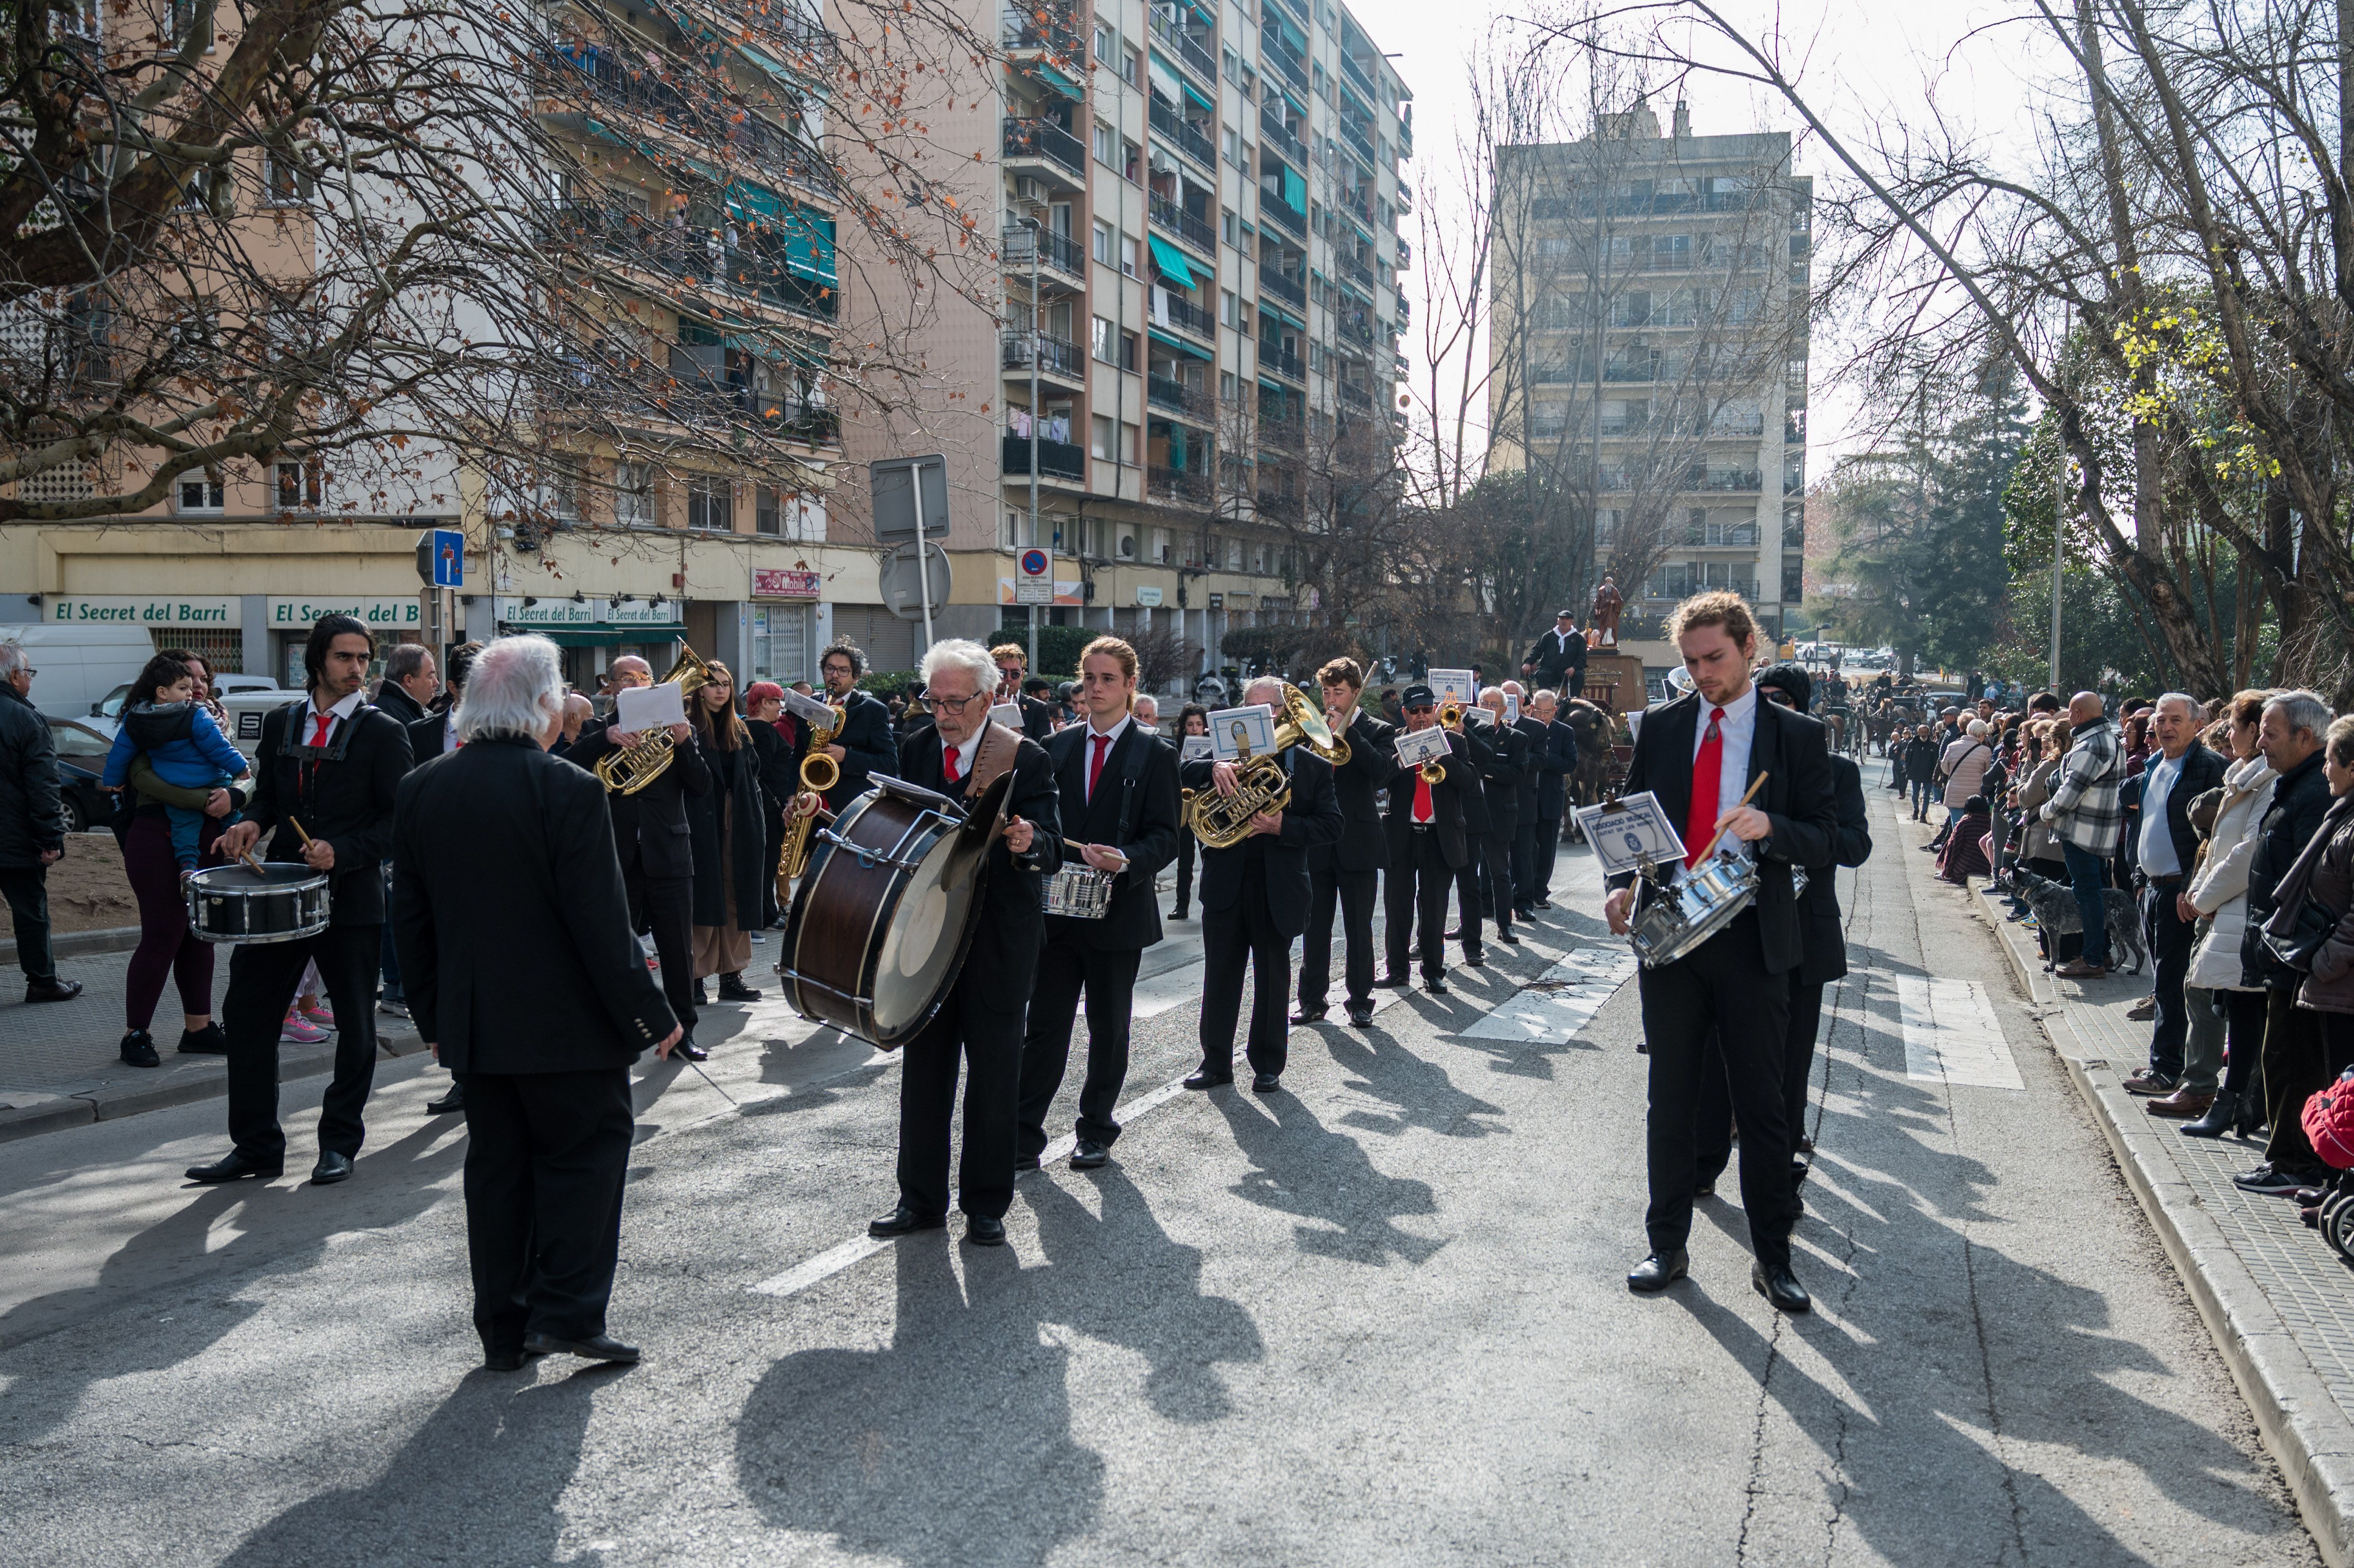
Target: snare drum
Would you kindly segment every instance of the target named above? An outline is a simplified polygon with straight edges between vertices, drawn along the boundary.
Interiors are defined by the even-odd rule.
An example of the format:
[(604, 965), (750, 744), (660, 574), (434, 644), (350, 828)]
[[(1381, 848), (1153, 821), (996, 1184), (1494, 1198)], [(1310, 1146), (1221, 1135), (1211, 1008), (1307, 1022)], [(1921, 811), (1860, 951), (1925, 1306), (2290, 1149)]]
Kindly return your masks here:
[(1081, 863), (1064, 866), (1044, 880), (1044, 914), (1079, 919), (1103, 919), (1108, 913), (1116, 875)]
[(260, 873), (241, 863), (199, 870), (192, 874), (185, 888), (191, 929), (200, 940), (216, 944), (280, 943), (316, 935), (326, 927), (330, 916), (329, 875), (300, 864), (264, 863)]
[(1664, 885), (1645, 882), (1646, 904), (1631, 922), (1630, 939), (1638, 959), (1646, 968), (1657, 968), (1685, 957), (1730, 923), (1753, 901), (1759, 885), (1756, 865), (1743, 855), (1717, 855), (1696, 866), (1679, 870), (1673, 880)]

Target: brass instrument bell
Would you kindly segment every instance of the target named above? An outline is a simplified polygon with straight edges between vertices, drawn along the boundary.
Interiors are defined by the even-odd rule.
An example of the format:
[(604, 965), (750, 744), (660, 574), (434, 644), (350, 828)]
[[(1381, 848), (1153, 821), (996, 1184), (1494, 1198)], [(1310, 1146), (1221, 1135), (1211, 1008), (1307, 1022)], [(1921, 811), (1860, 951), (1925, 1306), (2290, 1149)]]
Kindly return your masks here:
[[(593, 769), (608, 790), (631, 796), (650, 785), (672, 764), (677, 743), (666, 728), (643, 735), (637, 746), (600, 756)], [(708, 665), (683, 641), (681, 656), (659, 683), (678, 683), (684, 699), (691, 699), (712, 677)]]

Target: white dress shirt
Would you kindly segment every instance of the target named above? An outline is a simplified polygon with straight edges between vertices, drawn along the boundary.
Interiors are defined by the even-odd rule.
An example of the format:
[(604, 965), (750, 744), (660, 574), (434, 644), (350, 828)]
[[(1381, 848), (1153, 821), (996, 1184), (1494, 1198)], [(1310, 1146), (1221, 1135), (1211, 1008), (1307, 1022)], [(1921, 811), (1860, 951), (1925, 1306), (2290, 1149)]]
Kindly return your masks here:
[(956, 781), (962, 782), (970, 779), (980, 743), (985, 734), (987, 726), (977, 726), (971, 735), (960, 744), (951, 747), (943, 740), (944, 773), (946, 758), (952, 750), (956, 757)]
[[(1749, 759), (1756, 725), (1758, 692), (1753, 681), (1744, 695), (1725, 705), (1720, 726), (1722, 752), (1717, 817), (1737, 807), (1748, 788)], [(1695, 725), (1692, 755), (1696, 763), (1715, 705), (1696, 694), (1699, 707)]]
[(2137, 848), (2138, 863), (2146, 874), (2152, 877), (2179, 875), (2183, 870), (2177, 856), (2168, 820), (2168, 800), (2183, 769), (2182, 758), (2168, 759), (2160, 755), (2152, 757), (2145, 766), (2141, 809), (2141, 837)]
[(1083, 752), (1083, 789), (1087, 801), (1091, 802), (1092, 796), (1093, 758), (1095, 742), (1098, 736), (1110, 743), (1105, 748), (1106, 761), (1131, 720), (1129, 715), (1123, 714), (1109, 730), (1098, 732), (1093, 729), (1093, 720), (1089, 720), (1087, 743)]
[(329, 721), (325, 736), (314, 741), (322, 711), (315, 706), (315, 694), (305, 707), (299, 744), (323, 747), (332, 745), (343, 724), (347, 721), (365, 699), (364, 690), (356, 690), (323, 712)]

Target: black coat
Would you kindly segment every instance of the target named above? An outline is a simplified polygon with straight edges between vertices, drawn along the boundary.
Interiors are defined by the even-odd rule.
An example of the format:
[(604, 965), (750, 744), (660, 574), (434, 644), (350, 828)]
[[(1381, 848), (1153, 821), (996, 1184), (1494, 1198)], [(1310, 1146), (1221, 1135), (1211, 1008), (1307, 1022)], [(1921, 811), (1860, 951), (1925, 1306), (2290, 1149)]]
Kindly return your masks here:
[(807, 726), (796, 719), (796, 738), (789, 744), (772, 723), (747, 719), (758, 761), (757, 770), (763, 795), (764, 810), (770, 815), (786, 807), (800, 790), (800, 767), (806, 751)]
[[(749, 744), (724, 750), (698, 733), (693, 743), (708, 771), (713, 788), (685, 798), (694, 867), (693, 925), (699, 927), (735, 926), (748, 932), (762, 928), (766, 906), (765, 888), (773, 885), (774, 868), (766, 864), (766, 823), (758, 753)], [(723, 801), (728, 805), (726, 862), (723, 865)]]
[(450, 714), (445, 711), (428, 713), (404, 726), (414, 763), (437, 758), (449, 750), (448, 735), (451, 724)]
[[(1469, 853), (1464, 812), (1465, 781), (1475, 773), (1469, 745), (1460, 735), (1449, 735), (1449, 756), (1440, 763), (1442, 778), (1432, 785), (1433, 820), (1445, 860), (1450, 868), (1459, 869), (1469, 862)], [(1389, 865), (1403, 870), (1415, 864), (1412, 839), (1412, 816), (1419, 769), (1398, 769), (1388, 791), (1384, 822)]]
[(1022, 714), (1022, 734), (1042, 745), (1057, 733), (1055, 726), (1055, 709), (1047, 704), (1025, 695), (1016, 699)]
[(1351, 751), (1350, 762), (1333, 770), (1333, 785), (1342, 818), (1342, 832), (1335, 843), (1312, 849), (1309, 853), (1311, 871), (1378, 872), (1388, 863), (1388, 841), (1374, 795), (1395, 777), (1394, 726), (1359, 707), (1345, 736)]
[(380, 683), (374, 699), (376, 705), (402, 724), (405, 728), (412, 726), (428, 716), (428, 710), (396, 682), (387, 679)]
[(1556, 629), (1542, 633), (1522, 662), (1532, 668), (1537, 684), (1561, 689), (1564, 673), (1575, 670), (1579, 679), (1559, 694), (1564, 698), (1579, 695), (1588, 652), (1583, 633), (1574, 633), (1565, 639)]
[[(1006, 809), (1007, 821), (1020, 816), (1036, 830), (1030, 853), (1016, 859), (1001, 835), (989, 849), (982, 906), (965, 963), (966, 972), (1034, 976), (1044, 928), (1042, 874), (1051, 874), (1061, 866), (1063, 837), (1057, 792), (1045, 750), (1025, 737), (1019, 741)], [(963, 801), (968, 779), (948, 785), (942, 765), (943, 747), (936, 732), (928, 729), (906, 741), (896, 759), (898, 779)], [(1029, 1002), (1029, 985), (981, 991), (1018, 1017)], [(974, 992), (961, 992), (970, 1006)]]
[(1528, 737), (1499, 722), (1483, 725), (1467, 723), (1467, 733), (1487, 747), (1487, 754), (1480, 763), (1481, 776), (1491, 832), (1511, 838), (1520, 821), (1520, 796), (1528, 764)]
[[(1772, 820), (1768, 837), (1750, 846), (1759, 862), (1759, 890), (1753, 906), (1758, 916), (1766, 972), (1782, 973), (1797, 968), (1805, 957), (1803, 934), (1790, 874), (1793, 865), (1828, 865), (1833, 862), (1838, 807), (1823, 725), (1759, 699), (1745, 781), (1754, 783), (1762, 771), (1770, 776), (1753, 803)], [(1679, 832), (1686, 821), (1691, 796), (1693, 750), (1701, 704), (1696, 694), (1687, 694), (1649, 711), (1640, 727), (1621, 793), (1652, 790)], [(1613, 887), (1627, 886), (1634, 878), (1624, 874), (1609, 879)]]
[(439, 1045), (441, 1064), (455, 1073), (547, 1074), (624, 1068), (677, 1024), (634, 938), (602, 786), (594, 777), (523, 740), (488, 737), (415, 768), (398, 785), (393, 842), (395, 885), (392, 930), (408, 1008), (424, 1040)]
[(1934, 781), (1941, 753), (1938, 744), (1935, 739), (1925, 740), (1916, 736), (1900, 746), (1897, 766), (1899, 779), (1907, 783)]
[(1835, 754), (1829, 758), (1834, 789), (1837, 823), (1832, 832), (1833, 858), (1829, 864), (1808, 866), (1809, 882), (1797, 902), (1803, 927), (1804, 955), (1797, 980), (1804, 984), (1824, 984), (1848, 974), (1845, 932), (1836, 894), (1836, 868), (1861, 866), (1872, 852), (1860, 768), (1853, 759)]
[[(1337, 842), (1343, 825), (1330, 765), (1302, 746), (1283, 750), (1279, 759), (1290, 777), (1290, 796), (1278, 835), (1256, 835), (1229, 849), (1202, 845), (1201, 902), (1205, 916), (1234, 909), (1240, 902), (1246, 858), (1255, 853), (1263, 855), (1268, 912), (1279, 935), (1294, 938), (1305, 930), (1309, 902), (1308, 853), (1319, 846)], [(1199, 759), (1183, 767), (1180, 774), (1188, 789), (1211, 789), (1212, 760)]]
[(1455, 732), (1462, 740), (1471, 765), (1459, 779), (1461, 811), (1466, 832), (1478, 837), (1494, 831), (1485, 782), (1488, 771), (1493, 765), (1493, 752), (1478, 727), (1467, 721), (1461, 730)]
[(0, 680), (0, 869), (28, 869), (40, 866), (44, 851), (62, 851), (65, 824), (55, 741), (46, 719), (11, 684)]
[(1115, 880), (1109, 910), (1100, 921), (1048, 916), (1048, 930), (1055, 936), (1076, 936), (1093, 948), (1136, 951), (1158, 943), (1163, 936), (1155, 884), (1158, 871), (1176, 858), (1180, 834), (1191, 832), (1182, 823), (1176, 754), (1159, 736), (1131, 722), (1109, 750), (1092, 800), (1085, 789), (1092, 747), (1087, 725), (1054, 733), (1044, 747), (1057, 788), (1062, 838), (1067, 842), (1102, 844), (1123, 851), (1129, 865)]
[(1534, 822), (1541, 811), (1544, 781), (1556, 773), (1545, 726), (1525, 713), (1510, 726), (1525, 743), (1518, 804), (1519, 821), (1524, 825)]
[(1558, 719), (1543, 726), (1545, 759), (1539, 775), (1537, 816), (1539, 821), (1558, 821), (1567, 810), (1566, 779), (1576, 771), (1579, 757), (1578, 736), (1575, 727)]
[(2332, 801), (2323, 767), (2324, 751), (2320, 749), (2276, 779), (2271, 803), (2260, 826), (2257, 848), (2251, 861), (2247, 887), (2246, 923), (2242, 940), (2243, 984), (2289, 989), (2300, 984), (2304, 976), (2274, 960), (2261, 940), (2263, 928), (2277, 908), (2279, 884), (2320, 825)]
[(846, 755), (839, 760), (840, 777), (834, 788), (825, 792), (826, 806), (837, 811), (866, 791), (873, 773), (890, 774), (897, 759), (887, 710), (882, 702), (867, 693), (854, 690), (844, 702), (845, 721), (830, 744), (843, 746)]
[[(618, 858), (625, 874), (652, 879), (692, 878), (695, 872), (691, 829), (686, 816), (685, 799), (708, 794), (712, 779), (700, 748), (687, 742), (674, 747), (672, 762), (653, 780), (633, 795), (610, 791), (608, 805)], [(586, 725), (565, 759), (590, 770), (600, 758), (622, 748), (610, 740), (610, 724)]]
[[(2182, 758), (2181, 770), (2167, 795), (2166, 811), (2179, 874), (2187, 876), (2196, 863), (2199, 837), (2189, 818), (2190, 806), (2198, 795), (2222, 785), (2226, 764), (2220, 755), (2194, 740)], [(2120, 791), (2122, 801), (2126, 787), (2130, 789), (2134, 806), (2130, 818), (2130, 830), (2121, 836), (2120, 851), (2129, 870), (2137, 870), (2141, 833), (2141, 801), (2150, 767), (2162, 759), (2155, 753)], [(1991, 788), (1986, 791), (1991, 804), (1997, 798)]]
[(260, 827), (268, 843), (261, 859), (300, 863), (303, 845), (290, 818), (298, 820), (311, 837), (332, 844), (335, 865), (329, 885), (331, 924), (381, 925), (387, 917), (381, 863), (391, 856), (397, 790), (412, 764), (408, 734), (391, 716), (364, 702), (335, 730), (328, 758), (314, 760), (286, 754), (289, 723), (308, 713), (308, 698), (273, 709), (265, 716), (254, 759), (255, 786), (244, 816)]

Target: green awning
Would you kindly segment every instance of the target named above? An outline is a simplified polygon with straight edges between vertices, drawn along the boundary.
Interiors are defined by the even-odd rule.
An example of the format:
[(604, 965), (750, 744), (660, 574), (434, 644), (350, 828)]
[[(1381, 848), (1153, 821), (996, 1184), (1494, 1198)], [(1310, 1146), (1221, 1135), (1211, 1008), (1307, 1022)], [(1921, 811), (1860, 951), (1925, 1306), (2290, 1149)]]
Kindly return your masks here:
[(1193, 85), (1191, 80), (1181, 78), (1180, 84), (1185, 95), (1198, 107), (1213, 114), (1216, 112), (1216, 105)]
[(1302, 332), (1309, 330), (1303, 315), (1295, 313), (1287, 303), (1262, 292), (1258, 301), (1258, 306), (1262, 313), (1275, 316), (1278, 319), (1288, 323)]
[(1076, 101), (1084, 101), (1084, 90), (1068, 76), (1044, 61), (1033, 60), (1023, 66), (1019, 71), (1043, 85)]
[(1308, 207), (1308, 195), (1304, 178), (1288, 164), (1281, 166), (1281, 196), (1285, 202), (1295, 209), (1304, 213)]
[(1148, 235), (1148, 240), (1156, 266), (1162, 274), (1179, 282), (1181, 287), (1189, 291), (1195, 287), (1195, 280), (1186, 257), (1173, 246), (1157, 236)]
[(1214, 6), (1206, 0), (1186, 0), (1187, 6), (1204, 26), (1215, 28), (1217, 18)]
[(1290, 108), (1297, 118), (1303, 122), (1308, 119), (1309, 111), (1299, 94), (1288, 86), (1281, 88), (1281, 95), (1284, 101)]
[(1212, 353), (1156, 326), (1149, 328), (1150, 335), (1153, 340), (1176, 352), (1214, 364), (1215, 359)]

